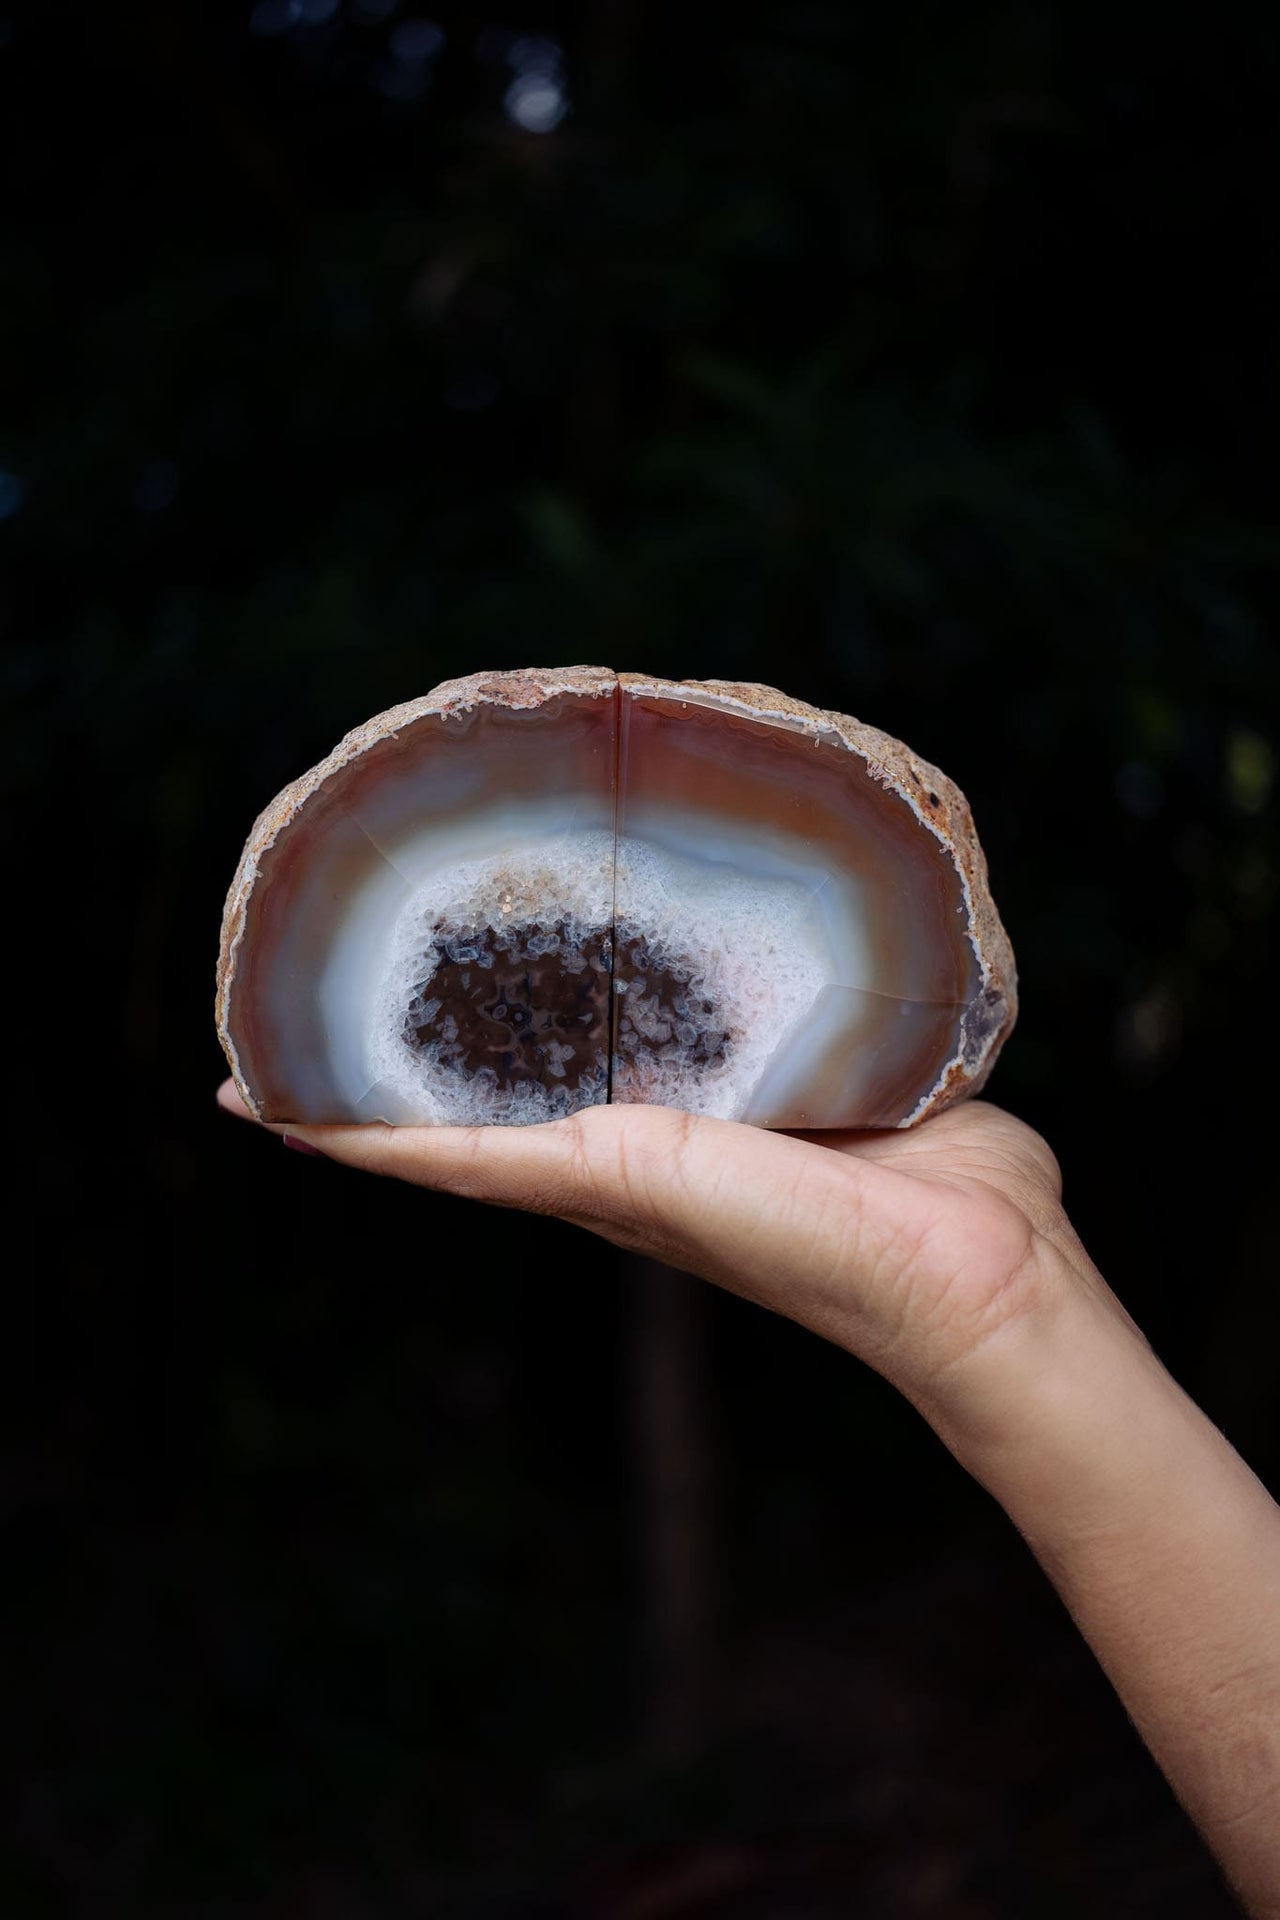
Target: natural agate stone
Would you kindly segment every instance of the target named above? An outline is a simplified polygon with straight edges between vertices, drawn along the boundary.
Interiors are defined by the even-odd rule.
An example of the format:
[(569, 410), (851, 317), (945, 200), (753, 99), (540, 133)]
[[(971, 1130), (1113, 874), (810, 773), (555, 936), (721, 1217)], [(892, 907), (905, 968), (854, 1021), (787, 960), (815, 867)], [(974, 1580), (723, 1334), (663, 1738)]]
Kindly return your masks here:
[(776, 1128), (906, 1127), (982, 1086), (1016, 1014), (1015, 970), (966, 803), (952, 783), (886, 734), (759, 686), (653, 680), (591, 667), (472, 676), (371, 720), (277, 798), (255, 824), (227, 901), (218, 976), (218, 1027), (239, 1089), (256, 1115), (275, 1122), (522, 1123), (552, 1119), (606, 1101), (658, 1103)]

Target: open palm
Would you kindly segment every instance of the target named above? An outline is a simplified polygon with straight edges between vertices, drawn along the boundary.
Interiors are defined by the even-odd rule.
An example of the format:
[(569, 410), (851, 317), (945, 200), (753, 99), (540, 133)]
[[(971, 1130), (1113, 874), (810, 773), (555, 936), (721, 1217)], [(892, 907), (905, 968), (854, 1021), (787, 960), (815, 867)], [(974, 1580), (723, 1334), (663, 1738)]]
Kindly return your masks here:
[[(787, 1135), (640, 1105), (593, 1108), (562, 1122), (527, 1128), (277, 1127), (350, 1165), (499, 1205), (555, 1215), (786, 1314), (863, 1357), (915, 1399), (931, 1392), (1075, 1270), (1087, 1286), (1090, 1270), (1062, 1210), (1056, 1161), (1038, 1134), (992, 1105), (971, 1101), (906, 1132)], [(229, 1082), (221, 1096), (225, 1105), (243, 1111)]]

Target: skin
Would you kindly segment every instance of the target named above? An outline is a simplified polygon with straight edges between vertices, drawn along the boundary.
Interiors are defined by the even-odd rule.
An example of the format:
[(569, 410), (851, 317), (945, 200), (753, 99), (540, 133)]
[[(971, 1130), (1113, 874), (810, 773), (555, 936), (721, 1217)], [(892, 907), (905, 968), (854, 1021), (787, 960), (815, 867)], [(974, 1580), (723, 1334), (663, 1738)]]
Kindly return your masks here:
[[(1062, 1207), (1059, 1168), (1044, 1140), (1007, 1113), (975, 1100), (906, 1133), (783, 1135), (646, 1106), (593, 1108), (565, 1121), (529, 1128), (271, 1127), (352, 1167), (499, 1205), (559, 1216), (626, 1248), (689, 1271), (802, 1324), (876, 1368), (908, 1397), (962, 1463), (1006, 1509), (1070, 1610), (1158, 1763), (1254, 1920), (1280, 1920), (1280, 1509), (1226, 1440), (1174, 1382), (1087, 1256)], [(218, 1095), (227, 1110), (249, 1117), (230, 1081)]]

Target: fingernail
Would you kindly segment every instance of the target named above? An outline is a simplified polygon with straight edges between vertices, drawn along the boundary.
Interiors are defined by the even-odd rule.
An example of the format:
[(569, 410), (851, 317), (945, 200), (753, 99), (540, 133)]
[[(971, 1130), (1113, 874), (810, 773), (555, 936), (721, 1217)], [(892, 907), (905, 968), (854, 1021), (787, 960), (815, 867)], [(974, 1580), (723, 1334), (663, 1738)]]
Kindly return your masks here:
[(286, 1133), (282, 1136), (284, 1144), (287, 1148), (299, 1153), (316, 1157), (326, 1157), (320, 1149), (313, 1145)]

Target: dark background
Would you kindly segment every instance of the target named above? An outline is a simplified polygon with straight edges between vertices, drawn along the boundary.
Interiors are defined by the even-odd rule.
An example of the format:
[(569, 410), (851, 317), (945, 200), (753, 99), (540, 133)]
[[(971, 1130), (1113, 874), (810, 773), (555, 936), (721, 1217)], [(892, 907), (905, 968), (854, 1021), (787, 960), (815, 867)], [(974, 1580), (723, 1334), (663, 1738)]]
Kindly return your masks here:
[(586, 661), (680, 676), (759, 679), (900, 733), (969, 792), (1020, 961), (1025, 1009), (991, 1091), (1051, 1137), (1086, 1244), (1172, 1367), (1272, 1484), (1280, 1477), (1273, 1127), (1276, 1045), (1276, 576), (1275, 19), (1231, 1), (1159, 12), (1132, 0), (697, 7), (627, 1), (416, 10), (416, 0), (127, 0), (8, 9), (0, 20), (0, 143), (7, 200), (0, 250), (0, 603), (6, 698), (7, 1091), (19, 1168), (8, 1283), (4, 1726), (15, 1763), (2, 1911), (16, 1916), (497, 1917), (1196, 1916), (1229, 1912), (1211, 1866), (1013, 1530), (880, 1381), (811, 1337), (558, 1227), (363, 1181), (218, 1117), (211, 985), (222, 896), (256, 810), (370, 712), (474, 669)]

